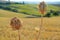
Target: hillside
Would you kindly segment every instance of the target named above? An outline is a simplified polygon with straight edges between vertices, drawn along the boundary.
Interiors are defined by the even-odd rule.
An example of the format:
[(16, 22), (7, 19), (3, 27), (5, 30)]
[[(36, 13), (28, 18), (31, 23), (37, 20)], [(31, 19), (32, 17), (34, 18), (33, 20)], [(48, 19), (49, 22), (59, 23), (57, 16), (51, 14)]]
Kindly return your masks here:
[(30, 15), (27, 15), (20, 13), (21, 14), (13, 12), (5, 10), (0, 9), (0, 17), (10, 18), (11, 17), (21, 17), (21, 18), (29, 16)]
[[(41, 15), (38, 10), (38, 5), (36, 4), (11, 4), (9, 5), (1, 5), (4, 7), (1, 9), (12, 11), (18, 13), (20, 13), (28, 15), (39, 16)], [(55, 6), (51, 5), (47, 5), (48, 7), (47, 6), (47, 11), (54, 10), (55, 11), (59, 11), (60, 9), (60, 7)], [(0, 5), (0, 7), (1, 7), (1, 6)]]
[[(4, 9), (0, 9), (0, 40), (18, 40), (18, 34), (17, 30), (12, 30), (11, 25), (10, 27), (10, 22), (11, 18), (16, 17), (17, 17), (23, 21), (23, 28), (22, 26), (20, 30), (20, 34), (21, 38), (20, 36), (21, 40), (26, 40), (24, 39), (29, 40), (36, 40), (36, 39), (38, 35), (38, 32), (41, 31), (40, 35), (39, 36), (41, 36), (37, 39), (42, 40), (60, 40), (60, 16), (56, 17), (52, 17), (50, 18), (44, 17), (43, 20), (44, 18), (43, 23), (43, 27), (42, 28), (44, 29), (40, 30), (38, 29), (41, 28), (41, 18), (25, 18), (28, 16), (32, 16), (32, 14), (37, 15), (39, 15), (38, 11), (36, 7), (36, 5), (27, 5), (29, 4), (25, 5), (19, 5), (21, 4), (16, 5), (18, 4), (14, 5), (16, 4), (13, 4), (9, 5), (2, 5), (7, 8), (8, 8), (8, 7), (13, 9), (17, 9), (14, 11), (19, 10), (16, 12), (11, 11), (11, 9), (9, 10)], [(48, 12), (51, 8), (52, 9), (56, 11), (58, 10), (59, 12), (59, 8), (55, 6), (49, 5), (48, 6)], [(25, 15), (24, 13), (25, 11)], [(26, 13), (27, 13), (27, 14), (26, 15)]]
[(48, 5), (48, 10), (50, 10), (59, 11), (60, 9), (60, 7), (59, 7), (52, 5)]
[(60, 4), (51, 4), (58, 7), (60, 7)]
[(13, 11), (14, 12), (21, 13), (29, 15), (31, 14), (32, 15), (38, 15), (39, 13), (38, 14), (37, 9), (35, 5), (31, 5), (27, 4), (26, 5), (18, 4), (13, 4), (9, 5), (1, 5), (3, 6), (7, 9), (5, 10)]
[[(23, 14), (19, 13), (21, 14), (13, 12), (5, 10), (0, 9), (0, 40), (18, 40), (18, 32), (13, 30), (12, 29), (10, 25), (10, 22), (11, 18), (15, 17), (16, 16), (23, 21), (23, 26), (20, 30), (20, 34), (21, 38), (20, 36), (21, 40), (26, 40), (24, 39), (29, 40), (35, 40), (37, 36), (39, 31), (39, 27), (41, 27), (40, 23), (41, 24), (40, 20), (41, 22), (41, 18), (20, 18), (22, 17), (26, 17), (28, 15)], [(45, 16), (43, 21), (45, 21), (43, 23), (43, 28), (42, 26), (43, 30), (42, 28), (40, 35), (42, 37), (38, 39), (40, 40), (42, 39), (45, 40), (56, 40), (54, 39), (59, 40), (60, 40), (60, 16), (57, 17), (45, 18)]]

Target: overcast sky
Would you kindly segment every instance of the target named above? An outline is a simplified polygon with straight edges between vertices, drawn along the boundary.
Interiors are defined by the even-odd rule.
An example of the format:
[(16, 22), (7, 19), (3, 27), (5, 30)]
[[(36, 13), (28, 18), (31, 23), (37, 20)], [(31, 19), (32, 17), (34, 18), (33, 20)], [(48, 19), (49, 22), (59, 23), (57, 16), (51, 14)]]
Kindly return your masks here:
[[(13, 1), (30, 1), (28, 2), (32, 1), (31, 2), (35, 1), (39, 2), (44, 0), (10, 0)], [(60, 0), (45, 0), (43, 1), (50, 2), (55, 2), (60, 1)]]

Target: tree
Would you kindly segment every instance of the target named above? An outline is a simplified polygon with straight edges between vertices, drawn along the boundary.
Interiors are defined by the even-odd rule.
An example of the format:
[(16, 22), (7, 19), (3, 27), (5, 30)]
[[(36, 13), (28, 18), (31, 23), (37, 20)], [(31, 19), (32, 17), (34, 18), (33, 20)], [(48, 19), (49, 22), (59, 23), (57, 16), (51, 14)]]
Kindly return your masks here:
[(52, 17), (53, 15), (54, 14), (49, 12), (43, 17)]
[(25, 4), (24, 0), (22, 4)]

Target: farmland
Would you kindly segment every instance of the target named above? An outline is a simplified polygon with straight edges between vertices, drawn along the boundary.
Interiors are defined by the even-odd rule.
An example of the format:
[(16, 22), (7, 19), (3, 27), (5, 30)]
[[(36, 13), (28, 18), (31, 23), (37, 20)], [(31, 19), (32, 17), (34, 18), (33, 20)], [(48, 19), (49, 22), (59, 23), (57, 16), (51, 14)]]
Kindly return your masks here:
[[(18, 13), (22, 13), (23, 14), (35, 16), (40, 17), (42, 15), (40, 14), (39, 13), (38, 8), (38, 4), (15, 4), (3, 5), (0, 4), (0, 8), (6, 10)], [(47, 5), (47, 12), (51, 12), (49, 11), (51, 10), (55, 12), (56, 11), (60, 11), (60, 7), (55, 6), (51, 5)]]
[[(8, 10), (0, 9), (0, 40), (18, 40), (18, 33), (17, 30), (12, 30), (11, 26), (10, 26), (10, 20), (11, 20), (11, 18), (13, 18), (13, 17), (17, 17), (23, 21), (23, 27), (21, 27), (21, 29), (20, 29), (20, 35), (22, 36), (20, 38), (21, 38), (21, 40), (25, 40), (26, 39), (26, 40), (36, 40), (36, 37), (37, 37), (39, 30), (38, 30), (41, 27), (41, 18), (40, 17), (36, 18), (36, 17), (33, 18), (33, 17), (32, 18), (28, 18), (29, 16), (33, 16), (32, 14), (34, 14), (34, 15), (40, 15), (39, 12), (37, 11), (37, 9), (33, 8), (33, 5), (32, 8), (29, 7), (27, 8), (27, 6), (24, 6), (24, 5), (19, 5), (19, 6), (24, 6), (24, 7), (22, 7), (19, 9), (19, 7), (17, 7), (18, 8), (17, 10), (19, 11), (19, 12), (13, 12)], [(40, 30), (42, 32), (40, 34), (39, 40), (60, 40), (60, 16), (57, 16), (55, 17), (55, 16), (54, 17), (51, 17), (49, 18), (49, 17), (44, 17), (44, 20), (43, 20), (44, 22), (43, 22), (43, 27), (42, 27), (44, 29)], [(55, 6), (49, 6), (49, 9), (48, 10), (52, 9), (56, 11), (60, 9), (60, 7), (55, 7)], [(29, 12), (28, 15), (21, 12), (20, 12), (20, 10), (22, 11), (23, 9), (25, 12)], [(16, 7), (15, 4), (13, 6)], [(26, 9), (30, 9), (26, 11)], [(12, 7), (11, 5), (9, 7)], [(29, 6), (31, 6), (30, 4)], [(36, 7), (36, 5), (34, 7)], [(29, 13), (32, 13), (32, 14)], [(31, 11), (33, 11), (31, 12)], [(17, 5), (18, 6), (18, 5)], [(19, 9), (19, 10), (18, 10)]]

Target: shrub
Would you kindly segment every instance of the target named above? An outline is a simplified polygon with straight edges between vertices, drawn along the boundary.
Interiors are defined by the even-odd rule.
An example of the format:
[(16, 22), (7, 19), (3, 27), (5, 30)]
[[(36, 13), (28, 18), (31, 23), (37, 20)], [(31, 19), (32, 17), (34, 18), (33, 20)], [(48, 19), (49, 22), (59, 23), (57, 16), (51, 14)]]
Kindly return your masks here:
[(17, 12), (19, 11), (15, 9), (14, 9), (10, 11)]
[(58, 11), (57, 12), (60, 16), (60, 11)]
[(47, 17), (58, 16), (60, 15), (60, 11), (49, 10), (51, 11), (47, 13), (44, 17)]
[(54, 10), (50, 10), (50, 13), (54, 13), (55, 11)]
[(59, 13), (57, 11), (52, 14), (55, 16), (59, 16)]
[(53, 15), (54, 14), (49, 12), (43, 17), (52, 17)]
[(9, 7), (4, 7), (5, 10), (11, 10), (11, 8)]
[(3, 8), (1, 5), (0, 8)]

